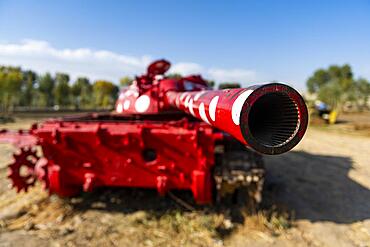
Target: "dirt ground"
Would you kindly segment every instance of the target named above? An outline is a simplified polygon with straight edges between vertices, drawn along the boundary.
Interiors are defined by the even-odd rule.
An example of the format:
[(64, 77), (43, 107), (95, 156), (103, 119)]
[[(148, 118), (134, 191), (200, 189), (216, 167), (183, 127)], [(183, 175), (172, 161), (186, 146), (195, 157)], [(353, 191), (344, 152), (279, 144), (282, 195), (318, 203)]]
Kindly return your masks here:
[[(262, 209), (253, 215), (242, 214), (238, 221), (232, 216), (234, 208), (220, 207), (202, 207), (190, 212), (166, 196), (162, 198), (158, 197), (155, 191), (131, 189), (102, 189), (70, 199), (62, 199), (55, 196), (50, 197), (38, 185), (28, 193), (17, 194), (8, 187), (6, 164), (11, 160), (11, 155), (14, 150), (10, 145), (0, 144), (0, 246), (79, 246), (88, 244), (94, 246), (276, 246), (370, 246), (370, 134), (353, 134), (349, 131), (342, 131), (341, 126), (335, 128), (321, 127), (310, 127), (303, 141), (289, 153), (277, 156), (265, 156), (267, 175)], [(0, 127), (16, 128), (29, 126), (31, 120), (23, 119), (16, 123), (4, 125)], [(190, 197), (185, 193), (173, 192), (178, 196), (186, 199)]]

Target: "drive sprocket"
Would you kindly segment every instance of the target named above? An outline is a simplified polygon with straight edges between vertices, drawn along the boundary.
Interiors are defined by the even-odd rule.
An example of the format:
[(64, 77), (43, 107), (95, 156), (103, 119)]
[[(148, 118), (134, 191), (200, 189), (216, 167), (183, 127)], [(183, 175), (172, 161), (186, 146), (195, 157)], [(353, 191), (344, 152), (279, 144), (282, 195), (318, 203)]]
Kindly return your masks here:
[(16, 188), (17, 192), (23, 191), (27, 192), (29, 187), (33, 186), (36, 182), (37, 176), (35, 172), (35, 166), (38, 160), (40, 159), (35, 149), (30, 147), (22, 147), (19, 152), (13, 155), (13, 162), (8, 165), (9, 171), (8, 178), (12, 180), (12, 187)]

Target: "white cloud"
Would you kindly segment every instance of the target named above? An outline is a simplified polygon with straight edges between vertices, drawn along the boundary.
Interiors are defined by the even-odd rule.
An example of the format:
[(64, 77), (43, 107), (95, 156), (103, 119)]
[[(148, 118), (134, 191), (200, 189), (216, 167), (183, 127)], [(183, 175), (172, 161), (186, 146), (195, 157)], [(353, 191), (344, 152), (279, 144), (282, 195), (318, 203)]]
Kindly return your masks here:
[(74, 79), (78, 76), (87, 76), (93, 79), (107, 79), (117, 81), (122, 75), (130, 75), (142, 73), (147, 65), (151, 62), (151, 58), (147, 56), (137, 57), (127, 56), (103, 50), (94, 51), (88, 48), (70, 49), (56, 49), (47, 42), (36, 40), (25, 40), (17, 44), (5, 43), (0, 43), (0, 64), (9, 65), (21, 66), (28, 69), (32, 69), (40, 73), (51, 72), (53, 73), (58, 71), (69, 73)]
[[(26, 69), (31, 69), (41, 73), (49, 72), (54, 73), (59, 71), (69, 73), (73, 79), (79, 76), (87, 76), (93, 80), (98, 79), (107, 79), (117, 82), (120, 77), (127, 75), (131, 76), (143, 73), (146, 67), (154, 58), (147, 56), (136, 57), (120, 54), (105, 50), (92, 50), (88, 48), (68, 49), (58, 49), (45, 41), (27, 39), (19, 43), (10, 43), (0, 42), (0, 65), (10, 65), (21, 66)], [(252, 70), (238, 69), (206, 68), (196, 63), (186, 62), (174, 63), (170, 71), (172, 73), (180, 73), (184, 75), (193, 74), (200, 74), (206, 78), (212, 79), (218, 81), (229, 81), (248, 82), (256, 79), (256, 73)]]

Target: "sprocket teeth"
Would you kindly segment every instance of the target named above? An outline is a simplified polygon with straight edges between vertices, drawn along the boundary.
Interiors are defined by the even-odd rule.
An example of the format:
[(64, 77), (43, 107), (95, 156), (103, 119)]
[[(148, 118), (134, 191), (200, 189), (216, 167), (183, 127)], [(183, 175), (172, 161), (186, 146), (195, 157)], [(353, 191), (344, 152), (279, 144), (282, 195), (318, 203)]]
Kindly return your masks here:
[(12, 169), (9, 169), (8, 172), (7, 176), (8, 178), (12, 176), (14, 173)]

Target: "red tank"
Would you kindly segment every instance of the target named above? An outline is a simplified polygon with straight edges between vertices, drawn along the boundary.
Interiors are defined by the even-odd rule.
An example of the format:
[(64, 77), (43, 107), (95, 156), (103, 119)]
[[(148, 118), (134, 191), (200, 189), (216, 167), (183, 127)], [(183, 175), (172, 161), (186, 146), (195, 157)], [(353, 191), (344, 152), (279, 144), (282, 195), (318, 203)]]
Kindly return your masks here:
[[(9, 177), (17, 191), (26, 190), (39, 179), (50, 192), (63, 196), (70, 196), (102, 186), (111, 186), (149, 188), (156, 188), (161, 196), (172, 190), (191, 190), (196, 203), (205, 204), (246, 189), (256, 203), (260, 201), (264, 172), (261, 154), (275, 155), (289, 151), (302, 139), (307, 127), (308, 117), (306, 105), (298, 92), (285, 84), (273, 83), (252, 86), (245, 88), (218, 90), (212, 90), (201, 76), (194, 75), (175, 79), (165, 77), (171, 64), (163, 59), (150, 64), (145, 75), (137, 77), (128, 88), (121, 89), (114, 112), (107, 114), (92, 114), (54, 119), (33, 125), (29, 131), (10, 132), (6, 130), (0, 131), (0, 142), (11, 142), (21, 149), (14, 157), (14, 162), (9, 165), (10, 172)], [(36, 146), (42, 147), (42, 156), (36, 153)], [(26, 166), (26, 174), (20, 171)]]

